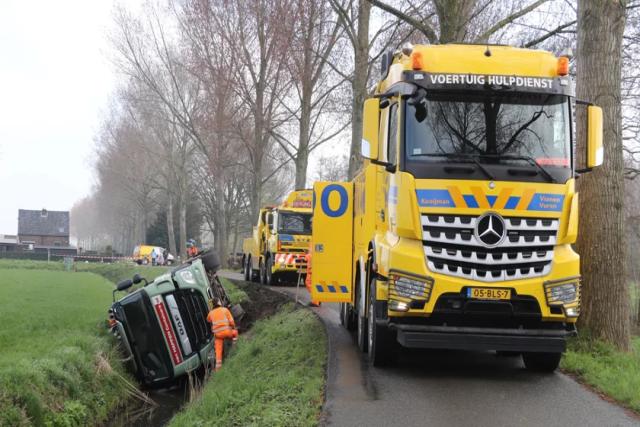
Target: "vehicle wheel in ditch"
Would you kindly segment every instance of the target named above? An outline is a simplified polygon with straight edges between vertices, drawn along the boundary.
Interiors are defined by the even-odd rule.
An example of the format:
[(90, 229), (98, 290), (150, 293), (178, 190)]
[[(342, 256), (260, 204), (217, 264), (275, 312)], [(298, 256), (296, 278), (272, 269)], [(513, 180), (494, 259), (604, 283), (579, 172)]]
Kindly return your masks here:
[(390, 365), (393, 360), (395, 345), (395, 341), (393, 333), (386, 327), (377, 325), (376, 321), (375, 302), (375, 288), (374, 281), (372, 281), (369, 294), (369, 305), (368, 328), (367, 332), (368, 340), (368, 352), (369, 362), (376, 367), (382, 367)]
[(531, 352), (527, 353), (523, 353), (522, 356), (525, 366), (529, 371), (551, 373), (555, 371), (559, 365), (562, 353), (546, 353)]

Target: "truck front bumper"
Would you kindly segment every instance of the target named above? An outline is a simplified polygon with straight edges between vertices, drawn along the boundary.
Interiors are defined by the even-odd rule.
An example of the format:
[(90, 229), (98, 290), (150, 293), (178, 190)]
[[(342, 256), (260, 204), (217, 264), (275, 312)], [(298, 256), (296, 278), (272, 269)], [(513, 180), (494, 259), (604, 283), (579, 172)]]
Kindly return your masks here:
[(402, 324), (392, 324), (388, 326), (397, 331), (397, 340), (402, 346), (410, 348), (425, 348), (485, 351), (491, 350), (500, 351), (529, 352), (564, 352), (566, 348), (566, 338), (578, 334), (572, 326), (569, 330), (549, 329), (519, 329), (445, 326)]

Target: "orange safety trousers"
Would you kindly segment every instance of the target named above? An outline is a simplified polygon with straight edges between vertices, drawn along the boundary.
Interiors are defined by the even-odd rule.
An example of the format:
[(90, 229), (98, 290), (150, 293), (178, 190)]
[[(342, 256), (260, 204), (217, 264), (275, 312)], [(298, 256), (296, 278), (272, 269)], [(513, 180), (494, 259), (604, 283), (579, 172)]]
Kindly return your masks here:
[[(312, 282), (311, 261), (311, 255), (306, 253), (305, 257), (307, 265), (306, 269), (305, 286), (307, 289), (310, 295), (312, 294)], [(321, 303), (319, 301), (311, 300), (311, 304), (317, 305), (318, 307)]]
[(217, 371), (221, 368), (223, 359), (224, 343), (224, 339), (233, 339), (237, 337), (238, 332), (235, 328), (235, 322), (231, 313), (226, 307), (218, 307), (209, 312), (207, 319), (212, 325), (212, 330), (215, 340), (214, 345), (216, 356), (216, 363), (215, 370)]
[(235, 329), (229, 329), (224, 331), (216, 333), (215, 336), (215, 340), (214, 344), (216, 356), (216, 362), (215, 371), (218, 371), (222, 367), (223, 359), (224, 343), (225, 339), (232, 339), (237, 338), (239, 332)]

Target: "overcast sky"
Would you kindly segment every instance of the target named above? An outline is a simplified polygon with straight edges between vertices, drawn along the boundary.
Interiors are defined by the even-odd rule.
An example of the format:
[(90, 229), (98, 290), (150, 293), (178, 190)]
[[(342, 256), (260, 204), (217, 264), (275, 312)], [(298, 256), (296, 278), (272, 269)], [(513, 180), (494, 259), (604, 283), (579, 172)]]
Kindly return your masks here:
[(18, 0), (0, 0), (0, 234), (16, 234), (18, 208), (29, 209), (69, 210), (75, 201), (88, 194), (93, 183), (91, 166), (93, 149), (93, 139), (115, 83), (115, 75), (108, 59), (108, 44), (106, 33), (111, 21), (112, 0), (89, 1), (85, 0), (30, 1)]

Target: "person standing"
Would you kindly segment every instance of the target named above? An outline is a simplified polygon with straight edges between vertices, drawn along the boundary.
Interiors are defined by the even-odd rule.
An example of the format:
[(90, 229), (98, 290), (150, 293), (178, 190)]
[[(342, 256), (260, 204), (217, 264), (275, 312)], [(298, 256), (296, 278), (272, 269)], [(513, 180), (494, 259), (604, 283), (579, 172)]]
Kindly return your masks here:
[(155, 266), (157, 262), (157, 254), (155, 248), (154, 248), (151, 253), (151, 262), (152, 266)]
[(162, 251), (158, 250), (157, 256), (156, 258), (156, 262), (158, 266), (160, 266), (164, 265), (165, 260), (164, 259)]
[(208, 313), (207, 320), (212, 325), (211, 328), (215, 340), (214, 344), (215, 352), (215, 366), (214, 371), (218, 371), (221, 369), (223, 361), (224, 341), (227, 339), (231, 339), (236, 340), (238, 335), (234, 319), (230, 311), (225, 307), (223, 307), (221, 301), (218, 299), (214, 299), (214, 308)]
[[(312, 294), (312, 278), (311, 259), (311, 255), (308, 251), (305, 255), (306, 267), (305, 285), (310, 295)], [(321, 305), (320, 301), (311, 300), (309, 305), (313, 307), (317, 307)]]

